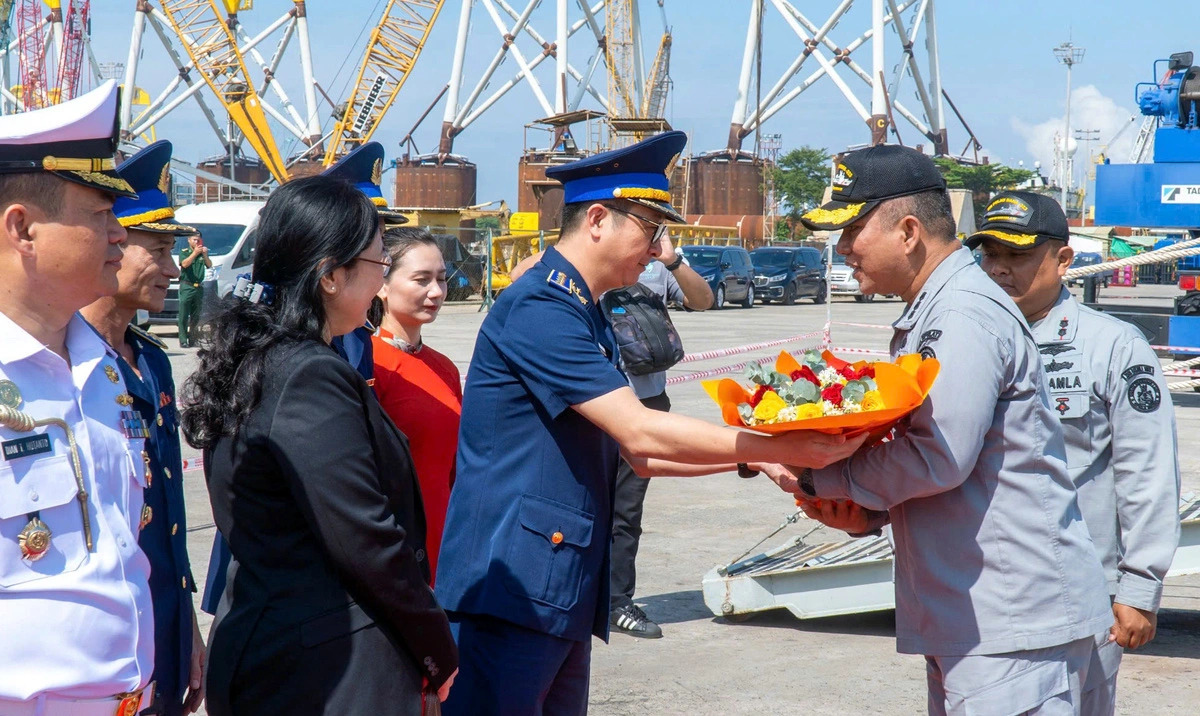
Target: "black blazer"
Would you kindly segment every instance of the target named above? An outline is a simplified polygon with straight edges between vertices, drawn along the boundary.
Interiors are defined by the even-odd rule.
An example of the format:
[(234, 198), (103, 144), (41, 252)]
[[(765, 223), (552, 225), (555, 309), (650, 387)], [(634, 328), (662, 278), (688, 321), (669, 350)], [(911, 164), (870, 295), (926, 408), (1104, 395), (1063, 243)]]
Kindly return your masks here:
[(428, 586), (423, 506), (406, 439), (382, 411), (373, 393), (355, 369), (319, 341), (273, 348), (267, 362), (260, 403), (237, 436), (218, 439), (204, 457), (215, 522), (234, 554), (227, 585), (213, 628), (207, 667), (208, 712), (214, 716), (230, 714), (419, 714), (422, 677), (439, 687), (457, 667), (457, 653), (447, 619)]

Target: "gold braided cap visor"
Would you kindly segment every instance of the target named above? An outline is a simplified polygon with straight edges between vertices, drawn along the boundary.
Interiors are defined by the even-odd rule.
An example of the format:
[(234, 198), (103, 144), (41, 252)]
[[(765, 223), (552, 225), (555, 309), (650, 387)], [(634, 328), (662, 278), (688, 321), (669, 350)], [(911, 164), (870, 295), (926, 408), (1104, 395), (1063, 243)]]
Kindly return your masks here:
[(850, 203), (832, 201), (811, 210), (801, 216), (801, 220), (809, 229), (830, 231), (843, 228), (861, 218), (878, 206), (881, 200)]
[(1049, 240), (1054, 237), (1037, 234), (1026, 234), (1002, 231), (997, 229), (987, 229), (976, 232), (965, 239), (964, 244), (969, 248), (974, 248), (985, 240), (990, 238), (1017, 248), (1025, 249), (1034, 247), (1045, 240)]

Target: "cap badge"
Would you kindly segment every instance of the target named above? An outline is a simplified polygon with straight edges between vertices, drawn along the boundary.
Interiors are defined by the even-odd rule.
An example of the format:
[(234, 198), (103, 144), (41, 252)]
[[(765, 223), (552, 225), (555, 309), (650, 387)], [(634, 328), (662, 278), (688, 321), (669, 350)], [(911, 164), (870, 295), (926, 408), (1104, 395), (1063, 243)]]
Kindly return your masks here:
[(377, 185), (381, 185), (383, 164), (382, 159), (376, 159), (373, 165), (371, 175), (371, 183)]
[(1032, 209), (1027, 203), (1015, 197), (1009, 196), (1001, 196), (992, 201), (988, 206), (985, 213), (985, 222), (999, 222), (1014, 223), (1026, 227), (1032, 218)]
[(168, 193), (169, 187), (169, 163), (163, 166), (157, 185), (158, 189), (165, 194)]
[(838, 163), (832, 181), (832, 187), (834, 192), (844, 192), (849, 191), (855, 180), (853, 171), (849, 169), (842, 163)]
[(857, 217), (865, 205), (865, 203), (853, 203), (841, 208), (833, 209), (815, 208), (804, 214), (804, 218), (815, 223), (824, 224), (839, 224)]

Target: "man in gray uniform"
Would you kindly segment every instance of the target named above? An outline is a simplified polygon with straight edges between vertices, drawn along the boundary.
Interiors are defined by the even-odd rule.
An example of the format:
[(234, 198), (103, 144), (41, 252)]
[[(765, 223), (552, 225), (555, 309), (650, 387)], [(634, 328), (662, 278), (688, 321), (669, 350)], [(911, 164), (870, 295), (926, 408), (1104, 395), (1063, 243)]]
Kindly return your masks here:
[(782, 487), (816, 498), (853, 501), (867, 509), (860, 533), (892, 522), (896, 557), (897, 648), (900, 652), (926, 655), (930, 713), (1081, 713), (1082, 694), (1095, 646), (1106, 638), (1111, 619), (1102, 569), (1080, 513), (1065, 461), (1062, 434), (1048, 396), (1037, 345), (1013, 301), (982, 273), (957, 239), (944, 181), (931, 159), (914, 150), (895, 146), (877, 146), (847, 154), (834, 172), (832, 201), (802, 216), (809, 229), (844, 230), (837, 246), (865, 293), (900, 294), (908, 306), (894, 325), (892, 356), (916, 352), (941, 361), (941, 371), (925, 403), (912, 414), (892, 441), (862, 450), (850, 458), (819, 470), (803, 469), (795, 482), (776, 476)]
[(1067, 468), (1078, 490), (1080, 507), (1106, 572), (1114, 619), (1109, 639), (1098, 652), (1102, 669), (1088, 675), (1092, 681), (1102, 677), (1108, 688), (1094, 695), (1108, 697), (1086, 713), (1113, 713), (1117, 669), (1123, 648), (1138, 648), (1153, 639), (1164, 580), (1179, 541), (1178, 505), (1180, 486), (1174, 413), (1158, 359), (1139, 331), (1127, 323), (1080, 305), (1060, 281), (1073, 259), (1066, 216), (1053, 198), (1027, 192), (1007, 192), (997, 195), (988, 206), (983, 226), (964, 243), (970, 248), (982, 247), (982, 269), (1013, 299), (1026, 318), (1039, 345), (1052, 405), (1064, 432)]

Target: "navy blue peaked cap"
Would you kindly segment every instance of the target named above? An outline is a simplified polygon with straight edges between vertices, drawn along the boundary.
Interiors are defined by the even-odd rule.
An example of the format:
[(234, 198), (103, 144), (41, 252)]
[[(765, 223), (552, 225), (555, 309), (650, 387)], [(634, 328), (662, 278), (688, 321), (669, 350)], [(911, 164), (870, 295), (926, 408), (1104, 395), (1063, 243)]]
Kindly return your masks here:
[(364, 193), (375, 205), (380, 216), (387, 225), (398, 225), (407, 223), (408, 219), (400, 213), (390, 209), (381, 191), (381, 184), (385, 153), (383, 145), (374, 140), (363, 144), (352, 151), (324, 171), (323, 175), (344, 179)]
[(669, 179), (667, 175), (686, 146), (688, 137), (681, 131), (669, 131), (648, 138), (630, 146), (604, 152), (567, 164), (551, 167), (546, 170), (546, 177), (562, 182), (564, 189), (564, 204), (623, 199), (642, 204), (663, 214), (671, 221), (683, 223), (684, 219), (672, 205), (669, 190)]
[(169, 194), (169, 174), (173, 145), (167, 140), (160, 140), (146, 147), (127, 159), (116, 168), (117, 175), (131, 186), (136, 193), (136, 197), (119, 196), (114, 200), (113, 211), (121, 225), (126, 228), (166, 234), (190, 235), (199, 233), (195, 228), (177, 223), (174, 219), (175, 213)]

